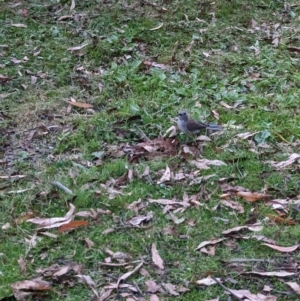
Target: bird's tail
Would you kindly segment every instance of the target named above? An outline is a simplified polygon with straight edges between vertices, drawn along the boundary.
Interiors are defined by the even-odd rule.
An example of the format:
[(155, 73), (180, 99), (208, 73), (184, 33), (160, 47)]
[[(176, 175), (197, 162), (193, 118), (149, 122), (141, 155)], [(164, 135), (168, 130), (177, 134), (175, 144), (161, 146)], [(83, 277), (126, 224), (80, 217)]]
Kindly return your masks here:
[(216, 124), (208, 124), (207, 129), (213, 131), (219, 131), (223, 129), (222, 127)]

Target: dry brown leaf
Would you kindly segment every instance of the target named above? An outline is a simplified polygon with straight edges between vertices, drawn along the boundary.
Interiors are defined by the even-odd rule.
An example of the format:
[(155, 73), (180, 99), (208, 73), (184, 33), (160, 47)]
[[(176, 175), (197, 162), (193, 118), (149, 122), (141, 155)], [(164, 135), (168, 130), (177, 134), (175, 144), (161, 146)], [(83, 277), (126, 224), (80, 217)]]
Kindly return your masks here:
[(105, 235), (106, 234), (108, 234), (113, 232), (116, 230), (113, 228), (109, 228), (105, 230), (101, 233)]
[(88, 45), (88, 43), (85, 43), (85, 44), (73, 47), (68, 48), (67, 50), (70, 51), (77, 51), (82, 49)]
[(131, 271), (126, 273), (119, 278), (116, 285), (117, 289), (119, 286), (121, 281), (123, 281), (130, 277), (130, 276), (140, 269), (144, 262), (143, 261), (138, 265)]
[(180, 285), (177, 287), (177, 291), (180, 293), (184, 293), (188, 291), (189, 291), (191, 290), (187, 288), (182, 285)]
[(75, 5), (75, 0), (73, 0), (71, 1), (70, 12), (74, 10), (76, 3)]
[(164, 182), (170, 181), (171, 177), (171, 171), (169, 167), (168, 166), (167, 164), (166, 169), (163, 175), (157, 183), (158, 184), (162, 184)]
[(22, 273), (26, 273), (26, 262), (23, 257), (24, 256), (20, 256), (18, 260), (18, 263), (20, 267)]
[(96, 289), (96, 285), (93, 280), (92, 280), (90, 276), (86, 275), (75, 275), (75, 277), (77, 277), (79, 281), (84, 283), (87, 284), (87, 285), (93, 292), (98, 299), (99, 297), (99, 295)]
[(164, 205), (175, 205), (179, 203), (179, 202), (173, 200), (167, 199), (149, 199), (147, 200), (151, 203), (156, 203)]
[(142, 268), (141, 267), (140, 271), (139, 271), (142, 276), (146, 277), (150, 277), (151, 275), (150, 274), (146, 269)]
[[(200, 280), (197, 280), (196, 283), (200, 285), (210, 286), (218, 283), (212, 278), (210, 277), (206, 277), (208, 278), (204, 278)], [(221, 282), (221, 279), (220, 278), (216, 278), (217, 280)]]
[(240, 238), (247, 239), (257, 239), (255, 240), (260, 241), (274, 245), (277, 245), (276, 241), (272, 239), (266, 237), (262, 235), (252, 235), (250, 236), (243, 236)]
[(156, 293), (161, 287), (161, 285), (156, 284), (155, 281), (151, 280), (147, 280), (146, 282), (145, 280), (145, 283), (147, 287), (147, 292), (154, 293)]
[(150, 297), (149, 301), (160, 301), (160, 300), (156, 294), (151, 294)]
[(269, 247), (280, 252), (286, 253), (295, 251), (295, 250), (299, 248), (299, 245), (298, 244), (293, 246), (288, 247), (284, 247), (276, 245), (274, 245), (267, 243), (265, 243), (261, 244)]
[(234, 107), (230, 105), (229, 105), (223, 101), (221, 101), (220, 104), (221, 105), (227, 109), (231, 109)]
[(215, 255), (215, 251), (216, 247), (215, 245), (211, 246), (210, 246), (206, 248), (206, 247), (201, 248), (200, 251), (201, 252), (207, 254), (211, 256), (214, 256)]
[(177, 154), (177, 147), (179, 143), (178, 139), (170, 138), (166, 138), (160, 137), (153, 140), (148, 140), (145, 142), (139, 143), (132, 147), (126, 147), (123, 152), (129, 153), (130, 157), (130, 162), (132, 162), (136, 160), (141, 157), (145, 157), (148, 159), (152, 159), (156, 157), (160, 157), (173, 156)]
[(236, 135), (236, 137), (243, 139), (247, 139), (254, 136), (254, 135), (258, 133), (259, 132), (244, 132), (246, 133), (241, 133)]
[(208, 241), (205, 241), (199, 244), (198, 247), (194, 250), (198, 250), (208, 245), (214, 245), (226, 239), (227, 238), (222, 238), (218, 239), (212, 239)]
[(59, 227), (58, 229), (58, 233), (61, 233), (67, 231), (73, 230), (79, 227), (88, 226), (89, 224), (89, 222), (88, 221), (80, 220), (78, 221), (72, 221)]
[(235, 210), (239, 213), (244, 213), (244, 207), (240, 204), (236, 202), (229, 200), (220, 200), (221, 204), (223, 204), (225, 206)]
[(286, 284), (295, 292), (300, 295), (300, 287), (298, 283), (294, 282), (283, 282)]
[(108, 298), (109, 298), (111, 294), (113, 291), (113, 289), (106, 289), (108, 290), (103, 289), (101, 292), (99, 298), (95, 301), (104, 301)]
[(244, 272), (241, 274), (250, 274), (263, 276), (272, 277), (287, 277), (294, 276), (295, 274), (295, 273), (283, 271), (271, 272), (256, 272), (252, 271), (250, 272)]
[(1, 228), (2, 230), (6, 230), (10, 228), (11, 228), (11, 227), (10, 223), (5, 223)]
[(272, 161), (267, 161), (267, 163), (268, 163), (274, 167), (278, 169), (281, 169), (286, 167), (294, 163), (294, 162), (299, 160), (300, 156), (300, 154), (292, 153), (294, 154), (291, 154), (289, 158), (285, 161), (278, 162)]
[(70, 209), (66, 215), (64, 216), (66, 217), (58, 218), (33, 218), (26, 221), (29, 222), (30, 222), (38, 225), (38, 229), (47, 229), (56, 228), (69, 223), (74, 217), (75, 207), (74, 205), (70, 203)]
[(226, 165), (227, 164), (222, 161), (218, 160), (199, 159), (198, 159), (196, 160), (190, 160), (189, 163), (199, 169), (201, 169), (205, 170), (210, 168), (209, 165), (218, 166)]
[(21, 28), (27, 28), (27, 25), (19, 23), (14, 23), (12, 24), (11, 25), (11, 26)]
[(71, 105), (82, 108), (91, 108), (94, 107), (90, 104), (86, 103), (75, 102), (71, 101), (65, 101), (67, 102)]
[(35, 279), (19, 281), (14, 283), (11, 285), (13, 292), (14, 296), (18, 301), (22, 301), (30, 296), (36, 296), (46, 292), (52, 289), (51, 285), (49, 282), (45, 281), (40, 278), (35, 278)]
[(109, 214), (113, 213), (109, 210), (104, 210), (99, 208), (95, 209), (92, 209), (92, 208), (88, 211), (81, 211), (76, 213), (75, 216), (84, 217), (90, 217), (94, 219), (97, 219), (100, 215), (105, 214), (111, 215)]
[(197, 137), (196, 140), (197, 141), (211, 141), (211, 137), (210, 139), (209, 137), (204, 135), (201, 135)]
[(93, 248), (94, 247), (94, 243), (91, 239), (87, 238), (84, 239), (86, 244), (88, 248)]
[(238, 290), (228, 289), (229, 292), (239, 300), (252, 301), (276, 301), (277, 299), (277, 297), (276, 296), (268, 295), (267, 296), (259, 293), (259, 294), (256, 295), (251, 293), (249, 290)]
[(61, 276), (65, 274), (69, 271), (70, 267), (69, 266), (65, 266), (61, 268), (54, 273), (53, 273), (52, 277), (57, 277)]
[(19, 217), (14, 220), (15, 224), (19, 225), (28, 220), (29, 219), (33, 218), (34, 217), (34, 213), (32, 212), (24, 212), (26, 213), (22, 213)]
[(270, 195), (259, 193), (255, 193), (243, 191), (239, 191), (234, 194), (237, 196), (242, 197), (249, 202), (254, 202), (260, 200), (265, 200), (270, 198)]
[(152, 31), (156, 30), (160, 28), (164, 25), (163, 22), (162, 23), (155, 27), (148, 30)]
[(162, 270), (164, 269), (164, 265), (163, 261), (160, 256), (157, 249), (155, 244), (153, 242), (151, 251), (152, 253), (152, 260), (153, 262), (158, 268)]
[(168, 129), (167, 129), (163, 137), (169, 137), (171, 138), (176, 136), (177, 134), (177, 130), (176, 126), (172, 126)]
[(212, 114), (214, 117), (215, 118), (218, 120), (219, 120), (219, 113), (215, 110), (210, 111), (212, 112)]
[(129, 223), (134, 226), (138, 226), (143, 222), (148, 222), (153, 219), (153, 212), (151, 211), (152, 212), (148, 212), (147, 215), (142, 216), (138, 216), (134, 217), (133, 218), (129, 220)]
[(281, 216), (269, 215), (270, 214), (266, 215), (270, 220), (274, 221), (279, 224), (292, 225), (296, 225), (296, 222), (294, 220), (280, 217)]
[(230, 235), (230, 234), (238, 232), (242, 230), (247, 229), (254, 232), (258, 232), (262, 230), (263, 228), (264, 227), (260, 224), (254, 224), (252, 225), (243, 226), (239, 226), (223, 231), (222, 234), (225, 235)]
[(170, 295), (175, 296), (179, 296), (179, 294), (176, 290), (176, 286), (170, 283), (163, 283), (163, 287), (168, 291)]

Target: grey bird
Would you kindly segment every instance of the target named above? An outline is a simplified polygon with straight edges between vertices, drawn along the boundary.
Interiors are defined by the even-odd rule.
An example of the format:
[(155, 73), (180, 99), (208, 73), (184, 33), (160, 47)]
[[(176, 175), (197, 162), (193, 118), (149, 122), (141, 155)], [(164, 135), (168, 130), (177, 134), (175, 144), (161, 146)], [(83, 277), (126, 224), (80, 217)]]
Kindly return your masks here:
[(197, 121), (190, 119), (185, 111), (180, 111), (178, 115), (177, 125), (178, 125), (179, 130), (185, 133), (190, 134), (196, 134), (202, 131), (209, 130), (214, 131), (218, 131), (223, 129), (222, 127), (216, 124), (208, 124)]

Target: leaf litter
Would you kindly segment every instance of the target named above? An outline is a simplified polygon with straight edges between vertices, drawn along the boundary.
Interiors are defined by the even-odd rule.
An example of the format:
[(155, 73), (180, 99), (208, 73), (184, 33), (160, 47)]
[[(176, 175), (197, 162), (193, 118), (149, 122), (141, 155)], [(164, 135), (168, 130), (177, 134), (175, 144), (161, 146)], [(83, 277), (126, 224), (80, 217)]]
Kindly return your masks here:
[[(181, 156), (193, 167), (198, 169), (197, 173), (189, 173), (182, 169), (176, 173), (172, 165), (168, 164), (162, 174), (155, 180), (157, 184), (171, 185), (175, 181), (182, 181), (186, 179), (193, 185), (195, 179), (201, 170), (208, 170), (211, 165), (218, 166), (224, 166), (228, 163), (218, 160), (199, 159), (200, 151), (194, 146), (182, 146), (176, 138), (176, 128), (172, 127), (167, 131), (171, 135), (166, 139), (161, 137), (117, 149), (114, 154), (116, 158), (128, 154), (130, 162), (135, 163), (144, 159), (151, 160), (156, 158)], [(172, 199), (153, 199), (147, 196), (148, 200), (141, 200), (128, 205), (127, 209), (134, 212), (135, 216), (126, 220), (133, 226), (138, 226), (153, 219), (153, 213), (138, 214), (150, 204), (155, 203), (163, 207), (163, 213), (176, 225), (182, 224), (186, 218), (175, 215), (184, 213), (186, 209), (209, 208), (200, 203), (201, 197), (183, 197), (183, 201), (178, 201), (179, 197)], [(98, 300), (106, 300), (115, 290), (128, 289), (127, 295), (123, 295), (128, 300), (138, 300), (137, 295), (130, 295), (129, 290), (137, 294), (139, 288), (132, 284), (123, 283), (134, 274), (142, 271), (142, 265), (147, 266), (144, 261), (126, 262), (129, 258), (122, 252), (113, 252), (110, 260), (122, 261), (130, 271), (116, 278), (116, 283), (107, 284), (102, 291), (99, 291), (91, 277), (79, 273), (73, 276), (87, 285), (93, 292)], [(90, 225), (88, 221), (73, 221), (76, 216), (88, 217), (95, 221), (104, 213), (108, 217), (113, 217), (112, 211), (100, 209), (92, 209), (75, 213), (70, 203), (70, 211), (62, 218), (34, 218), (29, 215), (19, 219), (15, 224), (21, 224), (26, 221), (39, 225), (37, 230), (42, 230), (56, 228), (60, 231), (68, 231), (84, 225)], [(262, 192), (255, 192), (235, 186), (225, 188), (222, 192), (220, 204), (241, 214), (244, 212), (244, 207), (237, 202), (241, 198), (251, 203), (262, 200), (273, 209), (288, 211), (293, 200), (285, 200), (281, 203), (269, 195)], [(242, 236), (243, 231), (260, 231), (262, 225), (239, 226), (223, 231), (222, 235), (226, 237), (208, 240), (200, 244), (197, 249), (206, 254), (213, 255), (215, 250), (214, 246), (222, 242), (227, 242), (231, 239), (245, 239), (252, 238), (265, 243), (263, 245), (280, 252), (294, 252), (299, 246), (281, 247), (269, 238), (259, 235)], [(110, 200), (124, 194), (123, 189), (126, 184), (131, 183), (135, 174), (131, 169), (118, 179), (108, 181), (100, 186), (108, 193)], [(247, 31), (253, 34), (258, 31), (265, 37), (271, 40), (272, 47), (277, 47), (281, 42), (278, 24), (259, 23), (253, 20), (252, 27)], [(159, 284), (149, 280), (145, 282), (150, 293), (150, 300), (160, 300), (156, 293), (178, 296), (181, 291), (178, 286), (168, 282)], [(233, 290), (227, 289), (226, 291), (244, 300), (276, 300), (273, 295), (252, 294), (247, 290)], [(292, 154), (286, 161), (265, 161), (275, 169), (283, 169), (298, 162), (299, 154)], [(148, 59), (141, 62), (147, 69), (154, 68), (164, 70), (171, 69), (171, 65), (160, 63)], [(156, 244), (152, 244), (152, 262), (162, 270), (166, 269), (163, 261), (156, 248)], [(59, 278), (71, 273), (77, 273), (69, 266), (60, 266), (49, 277)], [(278, 277), (293, 276), (283, 271), (275, 272), (252, 272), (256, 275), (263, 276)], [(35, 232), (27, 241), (33, 248), (36, 243), (37, 235), (52, 235), (46, 232)], [(41, 133), (33, 129), (26, 138), (28, 142), (43, 134), (41, 127)], [(248, 132), (237, 135), (237, 138), (245, 139), (252, 138), (258, 132)], [(86, 109), (91, 108), (89, 104), (71, 101), (69, 105)], [(68, 51), (74, 52), (86, 48), (87, 42), (78, 46), (68, 48)], [(27, 62), (29, 58), (25, 57), (20, 60), (12, 58), (12, 63), (19, 64)], [(260, 80), (262, 76), (262, 72), (248, 75), (254, 80)], [(83, 239), (89, 249), (94, 247), (94, 242), (88, 238)], [(20, 256), (19, 263), (22, 270), (26, 272), (26, 262)], [(38, 293), (43, 290), (36, 280), (36, 287), (31, 283), (33, 289)], [(195, 42), (194, 40), (187, 46), (186, 51), (192, 53)], [(229, 105), (222, 101), (221, 105), (227, 109), (238, 108), (234, 105)], [(292, 282), (287, 283), (295, 292), (300, 289)], [(283, 219), (282, 224), (293, 225), (292, 220)], [(258, 44), (252, 47), (258, 55), (261, 49)], [(206, 283), (212, 282), (219, 285), (220, 278), (211, 279)], [(203, 136), (197, 141), (211, 141), (209, 137)], [(159, 11), (158, 6), (147, 1), (148, 5)], [(76, 16), (63, 16), (58, 19), (70, 18), (76, 21)], [(71, 1), (70, 11), (75, 10), (75, 1)], [(202, 53), (206, 56), (212, 58), (213, 51)], [(112, 233), (114, 228), (108, 228), (101, 233)], [(210, 111), (219, 120), (219, 114), (217, 110)], [(32, 75), (32, 84), (38, 83), (36, 76)], [(158, 30), (163, 25), (162, 21), (158, 26), (149, 30)], [(212, 24), (216, 21), (214, 13), (212, 13)], [(23, 24), (10, 24), (21, 28)], [(165, 232), (175, 233), (174, 228)], [(27, 284), (20, 291), (29, 289)], [(95, 195), (100, 195), (101, 191), (95, 191)], [(278, 216), (273, 219), (279, 223)], [(150, 169), (143, 176), (149, 175)], [(189, 22), (189, 17), (185, 15), (187, 22)], [(18, 298), (24, 298), (20, 294)], [(147, 276), (151, 275), (143, 272)]]

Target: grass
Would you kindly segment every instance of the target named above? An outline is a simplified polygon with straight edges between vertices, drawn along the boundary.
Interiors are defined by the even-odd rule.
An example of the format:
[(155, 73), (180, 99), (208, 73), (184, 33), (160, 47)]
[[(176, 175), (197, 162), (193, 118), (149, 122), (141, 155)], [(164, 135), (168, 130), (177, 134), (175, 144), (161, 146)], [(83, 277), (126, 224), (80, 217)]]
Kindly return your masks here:
[[(255, 211), (260, 221), (274, 212), (262, 203), (245, 204), (245, 214), (237, 214), (223, 207), (213, 211), (220, 201), (219, 178), (235, 177), (234, 183), (254, 191), (265, 189), (276, 199), (297, 198), (300, 177), (294, 165), (282, 170), (274, 170), (266, 161), (270, 160), (281, 161), (298, 150), (300, 133), (298, 53), (287, 48), (300, 46), (296, 34), (300, 7), (296, 5), (288, 9), (279, 1), (218, 1), (201, 3), (197, 1), (157, 1), (157, 10), (143, 1), (77, 1), (73, 12), (69, 11), (71, 1), (45, 1), (34, 0), (15, 6), (13, 2), (0, 1), (0, 74), (11, 78), (6, 82), (0, 81), (0, 158), (3, 169), (2, 175), (27, 175), (19, 180), (1, 179), (0, 226), (10, 223), (10, 228), (1, 230), (0, 298), (12, 295), (10, 285), (17, 281), (37, 277), (36, 270), (69, 260), (85, 265), (85, 273), (95, 281), (98, 291), (114, 277), (118, 278), (128, 271), (124, 268), (104, 269), (98, 265), (108, 256), (104, 249), (128, 253), (135, 260), (143, 258), (146, 268), (156, 282), (188, 286), (189, 292), (175, 297), (179, 300), (209, 300), (219, 296), (221, 300), (227, 300), (227, 293), (218, 285), (207, 287), (198, 286), (194, 282), (211, 274), (217, 277), (236, 279), (236, 284), (225, 282), (226, 286), (235, 289), (247, 288), (254, 293), (261, 292), (264, 284), (270, 284), (281, 300), (293, 300), (294, 296), (279, 294), (288, 288), (278, 280), (266, 278), (255, 279), (243, 276), (223, 263), (232, 258), (281, 258), (277, 252), (268, 249), (255, 240), (237, 240), (235, 248), (222, 244), (217, 246), (215, 256), (209, 256), (194, 250), (202, 241), (219, 237), (224, 229), (244, 224)], [(156, 184), (168, 164), (174, 174), (181, 169), (188, 173), (197, 170), (180, 156), (130, 162), (125, 154), (118, 157), (116, 152), (141, 142), (140, 130), (152, 140), (163, 134), (173, 123), (171, 119), (183, 108), (196, 118), (215, 122), (212, 111), (217, 111), (220, 117), (219, 123), (225, 125), (226, 131), (203, 146), (203, 158), (223, 160), (227, 166), (216, 166), (200, 172), (201, 176), (215, 174), (211, 179), (189, 186), (189, 181)], [(29, 223), (15, 223), (22, 213), (31, 212), (38, 217), (63, 217), (68, 210), (68, 202), (73, 202), (78, 211), (100, 208), (113, 212), (90, 221), (90, 225), (54, 238), (39, 236), (36, 245), (29, 250), (26, 241), (33, 235), (35, 227)], [(185, 218), (184, 222), (176, 225), (158, 204), (146, 204), (148, 198), (182, 199), (184, 193), (197, 196), (203, 207), (188, 209), (176, 216)], [(264, 221), (265, 226), (261, 233), (285, 246), (294, 245), (298, 242), (299, 226), (271, 225)], [(82, 284), (71, 287), (59, 280), (48, 300), (89, 300), (93, 297), (91, 290)], [(125, 206), (139, 199), (147, 205), (138, 214), (154, 213), (154, 219), (149, 228), (143, 229), (124, 227), (135, 214)], [(102, 185), (125, 174), (130, 167), (136, 175), (131, 183), (126, 183), (121, 194), (112, 199)], [(166, 273), (162, 276), (156, 273), (151, 262), (151, 247), (154, 242), (165, 264)], [(128, 281), (138, 285), (147, 300), (145, 277), (135, 273)], [(93, 112), (74, 106), (68, 114), (66, 100), (93, 104)], [(73, 191), (72, 197), (52, 186), (50, 181), (59, 181)], [(253, 137), (245, 140), (236, 138), (236, 133), (257, 132)], [(164, 68), (147, 67), (144, 62), (150, 58)], [(21, 255), (26, 260), (26, 272), (20, 270), (18, 261)], [(102, 164), (96, 165), (94, 152), (102, 152)], [(150, 170), (149, 177), (139, 178), (147, 165)], [(164, 235), (165, 227), (173, 227), (174, 235)], [(87, 248), (84, 238), (92, 239), (94, 248)], [(109, 228), (116, 228), (114, 232), (104, 235), (100, 233)], [(85, 48), (73, 51), (67, 50), (86, 43)], [(268, 142), (269, 148), (257, 147), (260, 142)], [(279, 34), (278, 48), (271, 42)], [(288, 215), (297, 221), (297, 216), (289, 211)], [(260, 267), (248, 265), (246, 269), (251, 270)], [(23, 24), (27, 27), (16, 27), (11, 24)], [(228, 110), (221, 102), (234, 107)], [(226, 224), (214, 217), (229, 220)], [(190, 226), (188, 220), (194, 220), (196, 225)], [(171, 300), (172, 296), (166, 295), (164, 300)], [(185, 142), (185, 137), (180, 134), (179, 139)], [(36, 128), (35, 137), (29, 137)], [(274, 270), (272, 265), (264, 269)], [(159, 11), (164, 6), (167, 12)], [(292, 258), (298, 260), (296, 252)]]

